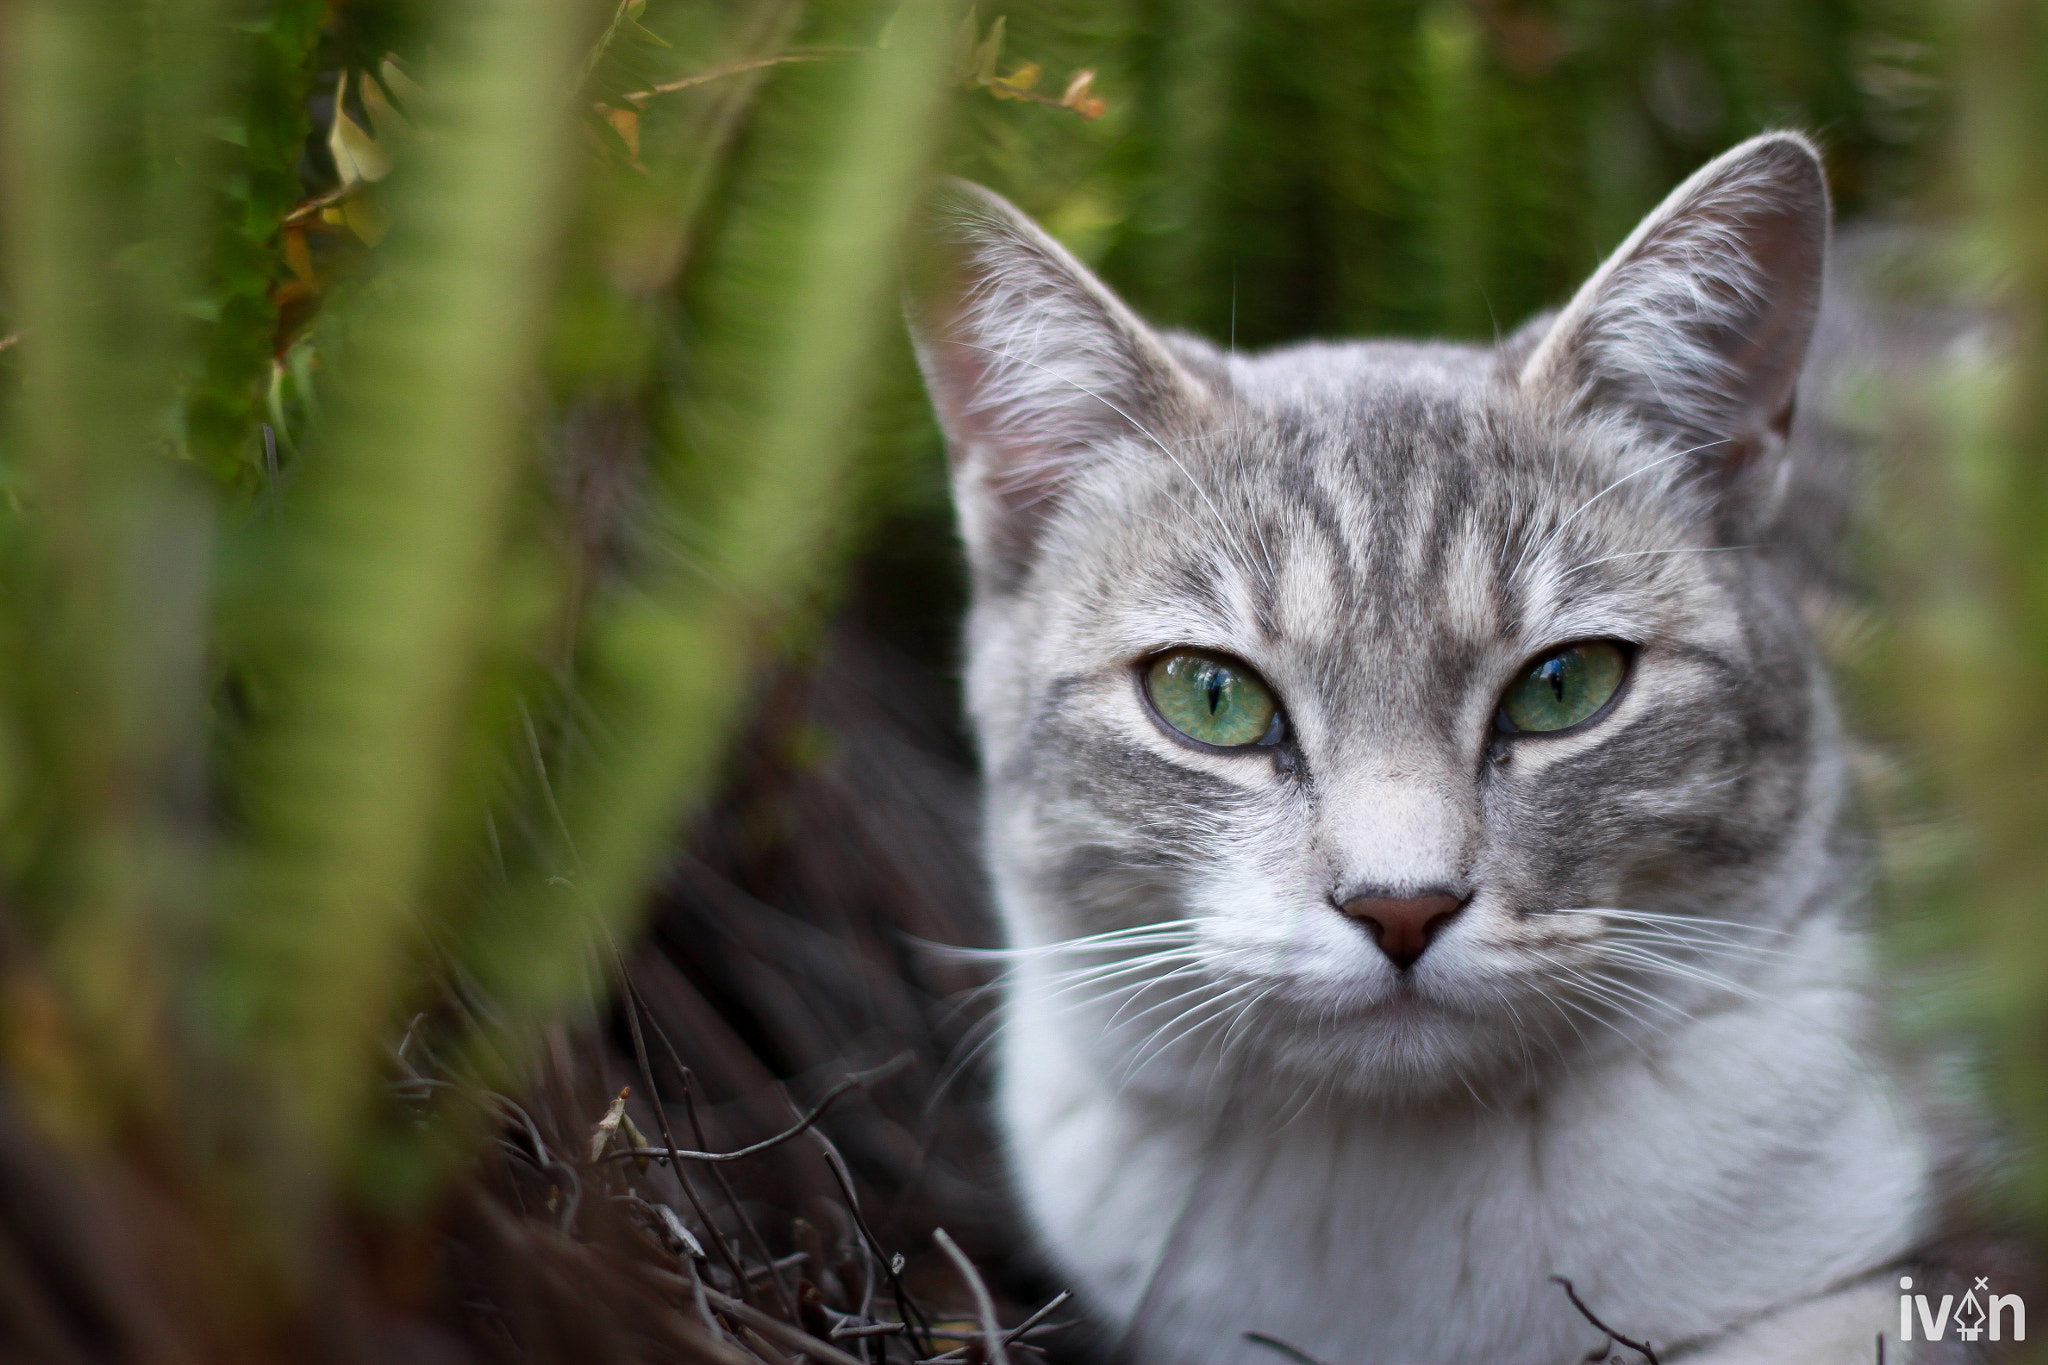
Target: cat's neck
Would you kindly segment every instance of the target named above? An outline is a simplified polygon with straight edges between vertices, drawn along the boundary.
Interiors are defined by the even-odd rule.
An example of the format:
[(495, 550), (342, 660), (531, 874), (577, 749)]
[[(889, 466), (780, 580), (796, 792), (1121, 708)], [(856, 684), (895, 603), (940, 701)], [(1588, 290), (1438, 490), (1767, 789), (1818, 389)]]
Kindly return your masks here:
[[(1210, 1090), (1207, 1103), (1121, 1088), (1070, 1011), (1033, 1008), (1027, 987), (1013, 1000), (1003, 1096), (1023, 1195), (1056, 1244), (1089, 1258), (1069, 1268), (1158, 1360), (1233, 1360), (1242, 1330), (1267, 1330), (1309, 1350), (1354, 1350), (1362, 1313), (1389, 1362), (1424, 1358), (1550, 1361), (1597, 1343), (1549, 1277), (1568, 1276), (1615, 1321), (1631, 1321), (1666, 1344), (1704, 1335), (1874, 1270), (1924, 1232), (1927, 1155), (1884, 1080), (1858, 1059), (1868, 1024), (1855, 938), (1829, 917), (1817, 917), (1758, 987), (1635, 1047), (1552, 1072), (1540, 1087), (1408, 1105), (1323, 1099), (1275, 1113), (1259, 1091)], [(1783, 1229), (1759, 1242), (1757, 1226)]]

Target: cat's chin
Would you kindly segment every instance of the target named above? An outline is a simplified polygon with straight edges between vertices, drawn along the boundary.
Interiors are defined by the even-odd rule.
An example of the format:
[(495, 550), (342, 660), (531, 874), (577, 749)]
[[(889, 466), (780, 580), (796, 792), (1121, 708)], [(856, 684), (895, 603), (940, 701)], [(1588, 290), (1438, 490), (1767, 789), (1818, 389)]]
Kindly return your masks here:
[(1409, 1105), (1440, 1100), (1491, 1104), (1535, 1086), (1559, 1053), (1516, 1030), (1510, 1020), (1472, 1011), (1402, 983), (1369, 999), (1295, 999), (1282, 1004), (1245, 1033), (1233, 1056), (1203, 1074), (1189, 1075), (1208, 1097), (1223, 1089), (1238, 1099), (1265, 1104), (1280, 1122), (1289, 1122), (1306, 1107), (1321, 1104)]

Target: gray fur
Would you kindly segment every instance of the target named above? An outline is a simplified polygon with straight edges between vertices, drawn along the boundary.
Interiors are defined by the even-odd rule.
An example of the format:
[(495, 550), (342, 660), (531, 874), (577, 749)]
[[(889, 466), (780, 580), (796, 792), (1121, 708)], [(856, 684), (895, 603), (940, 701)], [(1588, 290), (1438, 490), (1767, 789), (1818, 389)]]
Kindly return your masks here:
[[(1350, 1365), (1563, 1365), (1599, 1343), (1547, 1278), (1567, 1274), (1617, 1327), (1718, 1360), (1864, 1360), (1892, 1301), (1866, 1278), (1912, 1251), (1931, 1217), (1927, 1145), (1873, 1055), (1860, 903), (1865, 875), (1830, 686), (1798, 608), (1799, 573), (1768, 539), (1790, 480), (1789, 404), (1818, 299), (1828, 214), (1818, 163), (1805, 140), (1780, 133), (1738, 147), (1683, 185), (1553, 322), (1500, 348), (1384, 343), (1313, 344), (1247, 357), (1146, 329), (1058, 246), (991, 194), (963, 187), (939, 214), (943, 273), (913, 310), (918, 350), (948, 435), (975, 591), (968, 635), (968, 701), (986, 769), (989, 866), (1012, 942), (1002, 1095), (1018, 1182), (1048, 1244), (1145, 1365), (1269, 1359), (1240, 1338), (1255, 1328)], [(1254, 666), (1286, 708), (1286, 744), (1222, 754), (1178, 741), (1143, 703), (1138, 665), (1174, 645), (1222, 651)], [(1492, 723), (1503, 690), (1532, 657), (1592, 637), (1636, 649), (1629, 681), (1605, 718), (1561, 735), (1501, 735)], [(1471, 899), (1410, 972), (1399, 973), (1336, 903), (1439, 891)]]

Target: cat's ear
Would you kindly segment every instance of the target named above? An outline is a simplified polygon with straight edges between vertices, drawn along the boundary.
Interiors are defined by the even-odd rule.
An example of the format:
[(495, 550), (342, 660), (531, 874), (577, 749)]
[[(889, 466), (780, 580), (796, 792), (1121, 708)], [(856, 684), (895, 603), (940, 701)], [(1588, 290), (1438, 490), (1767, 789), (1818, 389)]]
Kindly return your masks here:
[(1153, 333), (1062, 247), (1001, 198), (978, 186), (954, 181), (934, 199), (926, 220), (927, 252), (912, 275), (908, 312), (917, 356), (947, 440), (963, 533), (977, 571), (996, 587), (1013, 582), (1028, 565), (1044, 527), (1079, 474), (1118, 446), (1134, 441), (1151, 447), (1186, 429), (1207, 407), (1205, 392)]
[(1794, 392), (1817, 313), (1829, 233), (1829, 203), (1822, 165), (1813, 144), (1795, 133), (1773, 133), (1747, 141), (1711, 162), (1671, 193), (1586, 284), (1557, 318), (1521, 368), (1521, 384), (1585, 410), (1621, 413), (1731, 482), (1781, 448), (1790, 424)]

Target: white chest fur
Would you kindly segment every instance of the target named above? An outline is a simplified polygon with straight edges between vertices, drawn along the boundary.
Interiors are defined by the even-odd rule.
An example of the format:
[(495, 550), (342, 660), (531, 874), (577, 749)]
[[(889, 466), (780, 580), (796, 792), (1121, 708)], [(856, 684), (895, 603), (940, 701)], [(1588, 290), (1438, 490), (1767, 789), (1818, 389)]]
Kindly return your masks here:
[[(1850, 991), (1818, 989), (1708, 1014), (1649, 1048), (1566, 1074), (1510, 1107), (1444, 1106), (1431, 1111), (1312, 1109), (1286, 1123), (1227, 1101), (1205, 1112), (1114, 1090), (1069, 1013), (1033, 1007), (1028, 983), (1013, 996), (1003, 1092), (1014, 1170), (1039, 1230), (1076, 1282), (1118, 1324), (1141, 1365), (1280, 1360), (1242, 1335), (1257, 1330), (1345, 1365), (1565, 1365), (1601, 1344), (1550, 1277), (1566, 1276), (1607, 1323), (1662, 1347), (1704, 1342), (1772, 1311), (1813, 1301), (1907, 1253), (1926, 1224), (1927, 1156), (1879, 1077), (1848, 1044), (1859, 1003)], [(1856, 1345), (1842, 1360), (1864, 1360), (1891, 1300), (1876, 1294), (1844, 1324), (1829, 1314), (1818, 1330)], [(1784, 1360), (1816, 1365), (1823, 1342), (1786, 1339)]]

